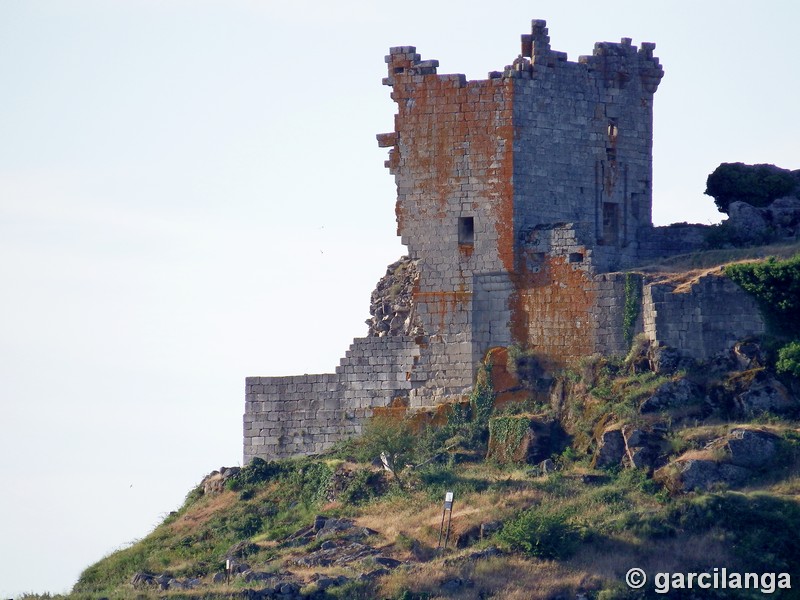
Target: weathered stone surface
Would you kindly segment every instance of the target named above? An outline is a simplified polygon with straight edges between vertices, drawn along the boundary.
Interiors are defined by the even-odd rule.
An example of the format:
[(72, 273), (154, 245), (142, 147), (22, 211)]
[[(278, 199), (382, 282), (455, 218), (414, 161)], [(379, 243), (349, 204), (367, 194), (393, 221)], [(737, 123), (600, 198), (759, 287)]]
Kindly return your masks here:
[(729, 434), (711, 441), (699, 455), (696, 451), (686, 453), (656, 473), (656, 478), (664, 482), (675, 491), (709, 490), (717, 486), (735, 487), (744, 483), (759, 471), (768, 469), (779, 454), (780, 442), (779, 438), (768, 431), (748, 428), (735, 428)]
[(683, 377), (682, 378), (674, 381), (667, 381), (654, 391), (653, 395), (644, 400), (640, 406), (640, 411), (645, 414), (664, 410), (685, 407), (703, 401), (703, 394), (699, 387)]
[(736, 389), (742, 390), (734, 396), (736, 408), (744, 415), (755, 415), (767, 412), (777, 414), (790, 414), (798, 410), (800, 403), (779, 380), (763, 369), (747, 372), (737, 377), (734, 382)]
[(625, 443), (621, 429), (614, 427), (603, 432), (600, 437), (598, 450), (594, 460), (594, 466), (601, 468), (619, 465), (625, 455)]
[(662, 435), (656, 431), (627, 426), (622, 429), (625, 446), (625, 456), (623, 462), (634, 468), (651, 471), (660, 466), (665, 462), (662, 456), (666, 444)]
[(215, 494), (224, 491), (226, 482), (240, 471), (240, 467), (223, 467), (218, 471), (214, 471), (205, 477), (201, 483), (204, 494)]
[[(555, 450), (554, 445), (557, 441), (562, 430), (557, 422), (527, 415), (518, 416), (501, 416), (490, 419), (490, 438), (488, 443), (487, 458), (491, 458), (500, 462), (509, 462), (537, 464), (549, 457)], [(520, 437), (515, 436), (519, 429), (525, 429)]]
[(371, 318), (367, 320), (370, 336), (381, 337), (387, 335), (393, 336), (400, 335), (415, 337), (424, 335), (424, 329), (415, 308), (412, 292), (419, 276), (417, 265), (418, 261), (411, 260), (407, 255), (387, 267), (386, 275), (381, 278), (371, 296), (370, 307)]
[(683, 491), (704, 490), (709, 490), (719, 485), (734, 486), (741, 484), (751, 475), (751, 470), (731, 464), (718, 462), (713, 460), (691, 459), (675, 463), (679, 469), (678, 481), (680, 482)]
[(675, 373), (680, 367), (682, 357), (680, 353), (677, 349), (661, 344), (651, 344), (649, 350), (649, 356), (650, 368), (654, 373), (662, 375), (670, 375)]
[(779, 448), (779, 438), (773, 434), (766, 431), (740, 428), (732, 430), (725, 440), (725, 446), (729, 455), (729, 462), (734, 465), (752, 469), (760, 469), (768, 466), (775, 457)]

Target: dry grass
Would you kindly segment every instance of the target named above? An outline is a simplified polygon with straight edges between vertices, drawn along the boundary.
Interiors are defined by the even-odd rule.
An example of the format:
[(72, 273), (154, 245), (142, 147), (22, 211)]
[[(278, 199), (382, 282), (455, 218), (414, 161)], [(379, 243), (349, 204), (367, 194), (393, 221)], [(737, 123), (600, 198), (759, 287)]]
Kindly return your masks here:
[(167, 525), (169, 531), (176, 534), (183, 534), (190, 533), (206, 523), (218, 512), (227, 510), (238, 502), (238, 497), (235, 492), (226, 491), (215, 495), (204, 496), (191, 507), (183, 514)]
[[(561, 595), (572, 597), (580, 591), (598, 590), (602, 587), (602, 579), (588, 572), (576, 570), (562, 563), (521, 558), (517, 556), (502, 556), (474, 562), (465, 561), (457, 564), (444, 564), (441, 560), (405, 570), (398, 570), (380, 580), (380, 597), (396, 597), (407, 589), (432, 593), (434, 598), (453, 598), (461, 600), (476, 600), (490, 596), (507, 600), (524, 600), (550, 598)], [(473, 583), (455, 592), (444, 592), (441, 584), (456, 578)]]

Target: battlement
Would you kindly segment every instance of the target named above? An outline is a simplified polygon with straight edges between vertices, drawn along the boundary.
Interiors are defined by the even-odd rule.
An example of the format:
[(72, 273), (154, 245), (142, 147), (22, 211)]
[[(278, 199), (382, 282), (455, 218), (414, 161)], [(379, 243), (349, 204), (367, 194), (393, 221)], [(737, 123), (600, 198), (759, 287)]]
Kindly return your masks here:
[[(531, 78), (555, 68), (563, 63), (573, 65), (578, 64), (585, 65), (589, 73), (598, 73), (607, 87), (623, 88), (633, 77), (638, 76), (642, 84), (642, 91), (647, 94), (655, 94), (664, 72), (657, 58), (653, 56), (655, 43), (643, 42), (640, 49), (632, 45), (632, 38), (622, 38), (620, 42), (596, 42), (592, 54), (580, 56), (577, 63), (568, 61), (566, 52), (551, 50), (548, 29), (544, 20), (533, 20), (530, 34), (521, 34), (521, 54), (501, 71), (490, 71), (487, 79), (512, 78)], [(414, 46), (392, 47), (385, 60), (388, 66), (388, 76), (382, 80), (384, 85), (392, 86), (396, 84), (423, 83), (423, 76), (437, 75), (442, 80), (458, 86), (467, 85), (466, 75), (460, 74), (438, 75), (439, 60), (423, 60)]]

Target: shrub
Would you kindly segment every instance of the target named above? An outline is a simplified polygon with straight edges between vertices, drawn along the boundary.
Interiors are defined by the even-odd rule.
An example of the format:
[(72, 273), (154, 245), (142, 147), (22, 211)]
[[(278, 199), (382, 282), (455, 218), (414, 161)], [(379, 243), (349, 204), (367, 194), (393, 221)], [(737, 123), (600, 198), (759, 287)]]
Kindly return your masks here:
[(355, 451), (356, 458), (363, 462), (370, 462), (379, 458), (383, 452), (397, 468), (401, 468), (407, 463), (411, 462), (415, 446), (415, 434), (408, 420), (391, 416), (381, 415), (372, 417), (366, 424), (362, 435), (358, 442), (358, 446)]
[(776, 497), (761, 493), (746, 494), (729, 492), (709, 494), (687, 499), (672, 508), (669, 520), (688, 531), (702, 531), (717, 527), (724, 528), (730, 537), (732, 550), (749, 568), (775, 572), (796, 570), (800, 565), (800, 538), (795, 534), (800, 526), (800, 504), (793, 499)]
[(530, 556), (546, 559), (565, 559), (574, 553), (580, 540), (577, 530), (569, 524), (563, 515), (548, 513), (539, 508), (534, 507), (521, 513), (514, 519), (506, 523), (498, 535), (499, 539), (513, 550), (520, 551)]
[(783, 335), (789, 334), (793, 336), (800, 334), (800, 255), (784, 261), (778, 261), (771, 257), (765, 261), (754, 263), (742, 263), (730, 265), (725, 268), (725, 274), (746, 291), (755, 297), (774, 332)]
[(342, 491), (339, 495), (339, 500), (345, 504), (359, 504), (367, 501), (377, 496), (375, 487), (380, 483), (381, 475), (368, 469), (359, 469), (354, 472), (352, 479)]
[(800, 341), (794, 341), (781, 348), (778, 352), (778, 359), (776, 363), (776, 370), (780, 373), (787, 373), (800, 378)]
[(713, 197), (720, 212), (727, 214), (729, 206), (733, 201), (743, 201), (755, 206), (761, 207), (769, 205), (773, 200), (791, 194), (798, 186), (797, 176), (790, 171), (768, 164), (746, 165), (742, 163), (722, 163), (708, 176), (705, 194)]
[(248, 486), (256, 485), (269, 480), (281, 473), (283, 467), (280, 463), (273, 461), (268, 462), (257, 457), (252, 459), (250, 463), (241, 469), (238, 473), (227, 480), (225, 484), (228, 490), (238, 491)]

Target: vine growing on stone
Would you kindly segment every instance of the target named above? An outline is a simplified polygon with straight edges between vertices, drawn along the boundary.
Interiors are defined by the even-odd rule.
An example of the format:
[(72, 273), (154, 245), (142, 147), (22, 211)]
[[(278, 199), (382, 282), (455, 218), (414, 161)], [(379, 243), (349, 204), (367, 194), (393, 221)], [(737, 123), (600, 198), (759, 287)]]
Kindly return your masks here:
[(636, 274), (630, 273), (626, 273), (624, 290), (625, 294), (625, 300), (623, 316), (623, 334), (626, 345), (630, 347), (633, 340), (636, 322), (638, 318), (641, 304), (641, 290), (639, 278)]

